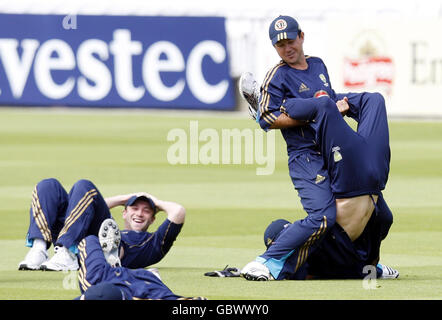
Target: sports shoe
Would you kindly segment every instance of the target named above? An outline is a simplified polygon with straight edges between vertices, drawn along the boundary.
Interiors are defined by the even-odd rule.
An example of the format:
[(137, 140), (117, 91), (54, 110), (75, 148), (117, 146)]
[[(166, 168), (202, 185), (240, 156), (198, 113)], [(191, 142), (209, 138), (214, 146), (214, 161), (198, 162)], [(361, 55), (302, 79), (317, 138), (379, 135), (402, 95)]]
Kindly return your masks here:
[(74, 271), (79, 269), (78, 261), (77, 260), (77, 256), (73, 253), (67, 248), (63, 246), (55, 246), (54, 250), (54, 254), (51, 259), (45, 262), (41, 265), (41, 269), (47, 271)]
[(239, 80), (239, 90), (240, 94), (247, 102), (249, 104), (248, 109), (250, 114), (255, 121), (258, 117), (259, 105), (259, 96), (260, 98), (259, 86), (254, 78), (252, 73), (248, 72), (244, 72), (241, 76)]
[(273, 276), (270, 273), (269, 269), (264, 265), (263, 264), (256, 261), (252, 261), (247, 264), (241, 271), (241, 276), (245, 278), (246, 280), (263, 281), (274, 280)]
[(18, 270), (39, 270), (42, 264), (48, 260), (48, 254), (46, 248), (46, 244), (44, 244), (44, 248), (36, 246), (31, 247), (26, 255), (24, 260), (19, 263)]
[(382, 273), (380, 277), (378, 278), (383, 279), (395, 279), (399, 277), (399, 272), (396, 270), (388, 266), (380, 264), (377, 264), (377, 268), (381, 269), (382, 271)]
[(107, 262), (113, 267), (117, 267), (121, 266), (121, 262), (119, 258), (119, 247), (121, 240), (121, 236), (119, 228), (117, 224), (113, 219), (110, 218), (103, 221), (100, 227), (99, 234), (98, 238), (105, 257)]

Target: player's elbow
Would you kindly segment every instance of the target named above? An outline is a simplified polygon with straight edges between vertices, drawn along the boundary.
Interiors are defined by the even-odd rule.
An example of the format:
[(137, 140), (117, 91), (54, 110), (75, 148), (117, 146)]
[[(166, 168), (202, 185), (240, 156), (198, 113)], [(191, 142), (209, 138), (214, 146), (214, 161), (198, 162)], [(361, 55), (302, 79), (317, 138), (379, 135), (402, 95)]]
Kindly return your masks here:
[(183, 223), (185, 219), (186, 213), (186, 211), (184, 207), (180, 205), (180, 207), (178, 213), (179, 218), (182, 222)]
[(176, 208), (173, 213), (169, 218), (170, 221), (177, 224), (183, 224), (185, 220), (186, 212), (185, 208), (182, 206), (178, 204), (177, 203)]

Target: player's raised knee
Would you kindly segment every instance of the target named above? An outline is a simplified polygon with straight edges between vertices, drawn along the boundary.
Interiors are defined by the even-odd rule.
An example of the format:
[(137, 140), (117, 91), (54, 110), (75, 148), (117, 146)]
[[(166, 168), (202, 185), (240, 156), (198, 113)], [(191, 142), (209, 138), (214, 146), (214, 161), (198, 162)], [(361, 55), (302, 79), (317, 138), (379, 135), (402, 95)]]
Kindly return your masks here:
[(318, 98), (317, 97), (317, 102), (318, 110), (322, 111), (326, 113), (336, 113), (337, 109), (338, 111), (336, 103), (330, 98), (325, 96), (322, 97)]
[(317, 103), (321, 106), (325, 108), (336, 107), (336, 103), (330, 98), (327, 96), (323, 96), (319, 98), (317, 98)]
[(37, 190), (40, 191), (54, 190), (58, 188), (63, 188), (61, 184), (57, 179), (53, 178), (48, 178), (40, 181), (37, 185)]
[(87, 179), (80, 179), (74, 184), (73, 188), (78, 188), (90, 190), (92, 189), (96, 189), (96, 188), (93, 182)]
[(377, 106), (385, 107), (385, 100), (382, 94), (378, 92), (375, 92), (371, 93), (367, 93), (367, 100), (374, 104), (379, 105)]

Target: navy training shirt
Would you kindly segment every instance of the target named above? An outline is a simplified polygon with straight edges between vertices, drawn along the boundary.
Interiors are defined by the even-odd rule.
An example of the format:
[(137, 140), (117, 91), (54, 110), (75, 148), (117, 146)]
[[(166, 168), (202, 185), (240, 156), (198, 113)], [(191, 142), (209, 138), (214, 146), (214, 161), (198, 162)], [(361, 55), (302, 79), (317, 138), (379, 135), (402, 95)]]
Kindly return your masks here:
[(144, 268), (158, 262), (167, 254), (176, 238), (180, 232), (183, 224), (176, 224), (166, 219), (158, 228), (154, 233), (144, 232), (140, 232), (129, 230), (125, 230), (121, 231), (121, 245), (123, 246), (124, 254), (121, 262), (124, 267), (135, 269), (138, 268)]
[[(285, 111), (280, 108), (286, 98), (299, 98), (303, 99), (327, 95), (336, 102), (338, 100), (337, 95), (332, 88), (326, 66), (319, 57), (305, 56), (309, 67), (305, 70), (299, 70), (291, 67), (282, 61), (268, 71), (261, 86), (260, 111), (259, 123), (262, 129), (267, 131), (280, 114)], [(282, 129), (280, 130), (287, 144), (287, 150), (289, 157), (305, 151), (313, 151), (318, 153), (320, 150), (315, 139), (315, 132), (309, 125)]]

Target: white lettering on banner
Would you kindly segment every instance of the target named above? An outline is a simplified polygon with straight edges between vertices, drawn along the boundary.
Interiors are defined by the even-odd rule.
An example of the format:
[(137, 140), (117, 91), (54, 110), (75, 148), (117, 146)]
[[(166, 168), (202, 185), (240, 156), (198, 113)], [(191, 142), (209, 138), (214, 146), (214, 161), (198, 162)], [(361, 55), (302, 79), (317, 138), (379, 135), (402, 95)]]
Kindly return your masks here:
[(110, 44), (110, 52), (114, 55), (115, 79), (116, 87), (119, 94), (123, 99), (133, 102), (141, 99), (145, 91), (143, 87), (134, 87), (133, 83), (132, 66), (132, 55), (138, 55), (142, 53), (142, 43), (139, 41), (132, 41), (130, 31), (122, 29), (114, 31), (113, 40)]
[(36, 51), (39, 45), (39, 41), (32, 39), (23, 39), (21, 44), (23, 51), (21, 61), (20, 60), (17, 53), (18, 41), (15, 39), (0, 39), (0, 59), (4, 62), (3, 65), (5, 70), (6, 76), (9, 80), (10, 85), (13, 96), (17, 99), (21, 97), (26, 84), (35, 54)]
[[(37, 86), (44, 95), (52, 99), (61, 99), (66, 97), (72, 90), (75, 84), (75, 79), (72, 77), (68, 77), (64, 83), (60, 84), (54, 82), (51, 73), (54, 70), (73, 70), (75, 67), (75, 57), (70, 46), (64, 41), (57, 39), (52, 39), (43, 43), (36, 54), (34, 65), (34, 74)], [(52, 53), (57, 53), (55, 58)]]
[[(96, 39), (91, 39), (83, 42), (79, 47), (77, 53), (78, 67), (82, 75), (78, 79), (78, 95), (86, 100), (93, 101), (99, 100), (107, 96), (112, 86), (112, 76), (109, 70), (103, 62), (109, 58), (109, 53), (107, 45), (104, 41)], [(89, 84), (87, 79), (91, 80), (95, 85)], [(94, 53), (98, 55), (99, 59), (94, 58)]]
[[(217, 41), (201, 41), (191, 50), (186, 62), (179, 47), (168, 41), (159, 41), (154, 43), (146, 49), (140, 67), (133, 67), (133, 57), (143, 54), (143, 42), (131, 39), (131, 31), (126, 29), (118, 29), (113, 32), (113, 37), (109, 44), (99, 39), (87, 39), (81, 42), (76, 53), (67, 42), (61, 39), (51, 39), (41, 43), (35, 39), (24, 39), (20, 41), (13, 39), (0, 39), (0, 58), (14, 98), (20, 100), (25, 89), (32, 67), (36, 85), (41, 94), (50, 99), (63, 99), (73, 92), (76, 83), (78, 96), (87, 101), (97, 101), (106, 97), (112, 89), (113, 82), (119, 96), (124, 100), (130, 102), (137, 102), (145, 95), (146, 90), (156, 99), (162, 101), (172, 101), (176, 99), (182, 94), (187, 83), (191, 92), (195, 98), (204, 103), (211, 104), (218, 102), (225, 96), (229, 86), (229, 81), (225, 78), (214, 84), (206, 81), (202, 67), (203, 59), (208, 55), (216, 65), (222, 63), (227, 59), (226, 49)], [(161, 73), (172, 73), (185, 73), (178, 78), (174, 84), (165, 84), (161, 77)], [(143, 85), (135, 86), (133, 70), (141, 72)], [(110, 70), (106, 63), (113, 55), (114, 70)], [(53, 77), (56, 71), (64, 71), (63, 76)], [(73, 76), (76, 66), (80, 74), (77, 79)]]
[(226, 58), (226, 53), (224, 47), (216, 41), (203, 41), (196, 45), (195, 47), (189, 55), (187, 69), (187, 77), (189, 86), (193, 94), (201, 101), (209, 104), (219, 101), (225, 94), (228, 88), (228, 81), (224, 80), (215, 85), (211, 85), (206, 82), (203, 76), (202, 67), (202, 61), (205, 55), (209, 55), (216, 63), (222, 63)]
[[(146, 52), (143, 61), (143, 79), (146, 86), (149, 91), (156, 99), (164, 101), (171, 101), (180, 96), (185, 86), (185, 80), (183, 79), (178, 80), (176, 84), (170, 87), (165, 86), (161, 79), (160, 72), (180, 72), (184, 71), (185, 67), (184, 59), (178, 47), (172, 43), (167, 41), (160, 41), (153, 44)], [(167, 60), (161, 60), (160, 57), (163, 52), (167, 56)]]

